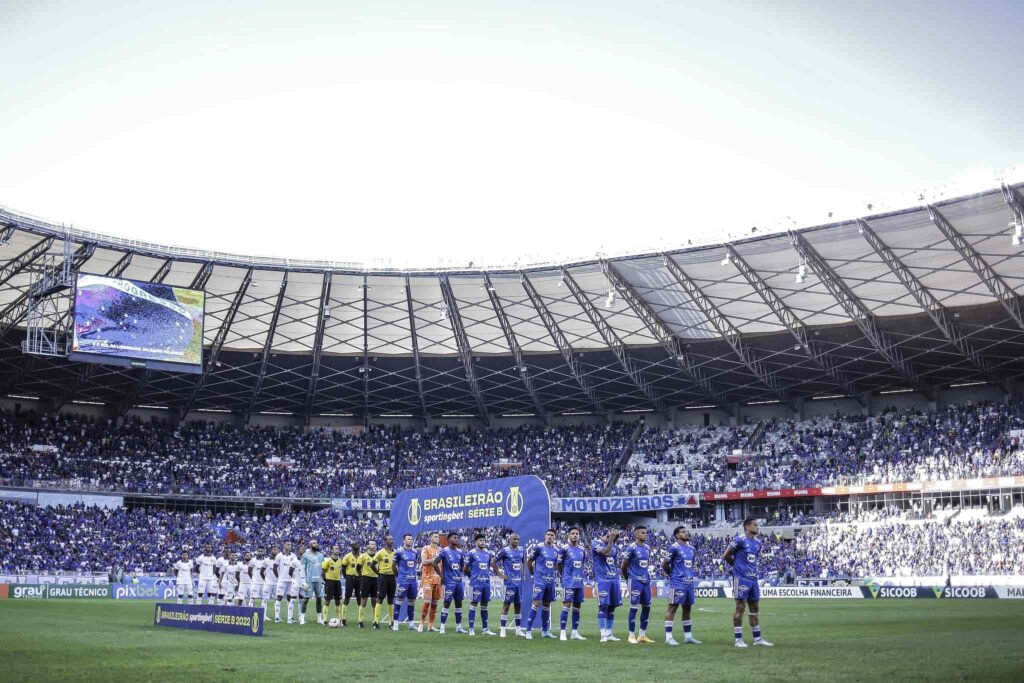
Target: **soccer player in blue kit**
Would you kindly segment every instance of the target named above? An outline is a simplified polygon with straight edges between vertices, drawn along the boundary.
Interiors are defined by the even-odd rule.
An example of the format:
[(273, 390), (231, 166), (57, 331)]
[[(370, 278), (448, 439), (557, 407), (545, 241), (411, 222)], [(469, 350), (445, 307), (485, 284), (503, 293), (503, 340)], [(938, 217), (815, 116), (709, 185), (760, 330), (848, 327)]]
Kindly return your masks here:
[(459, 539), (458, 534), (453, 532), (448, 537), (448, 546), (440, 551), (433, 561), (433, 566), (442, 576), (444, 595), (439, 634), (446, 633), (446, 622), (451, 602), (455, 602), (456, 633), (466, 633), (462, 626), (462, 605), (464, 598), (463, 574), (466, 555), (459, 547)]
[[(629, 627), (628, 644), (644, 643), (654, 643), (652, 639), (648, 638), (646, 632), (649, 620), (651, 603), (651, 590), (649, 569), (650, 561), (650, 547), (646, 544), (647, 528), (641, 525), (634, 528), (634, 542), (629, 545), (623, 555), (621, 566), (622, 576), (628, 580), (630, 596)], [(639, 606), (641, 612), (639, 633), (636, 632), (636, 615)]]
[[(413, 536), (407, 532), (403, 537), (403, 547), (395, 552), (394, 560), (397, 571), (397, 594), (393, 610), (392, 627), (393, 632), (399, 630), (399, 624), (400, 620), (408, 622), (408, 630), (415, 630), (416, 626), (414, 622), (415, 604), (418, 590), (417, 579), (417, 563), (419, 555), (413, 547)], [(401, 619), (403, 604), (406, 609), (405, 619)]]
[(484, 534), (478, 532), (475, 536), (475, 548), (466, 555), (466, 574), (470, 577), (471, 600), (469, 615), (469, 636), (475, 636), (474, 630), (476, 611), (479, 605), (483, 630), (481, 634), (493, 636), (497, 634), (489, 629), (488, 616), (488, 606), (491, 596), (491, 567), (493, 555), (486, 547), (486, 538)]
[(550, 631), (550, 603), (555, 600), (555, 588), (557, 572), (556, 568), (559, 554), (559, 550), (554, 545), (556, 534), (555, 529), (547, 529), (543, 544), (533, 547), (528, 554), (528, 567), (534, 578), (532, 604), (528, 618), (524, 628), (526, 632), (526, 639), (532, 639), (532, 628), (538, 610), (542, 609), (542, 638), (556, 638)]
[[(560, 619), (560, 640), (587, 640), (579, 632), (580, 611), (584, 598), (584, 572), (585, 550), (579, 545), (580, 535), (579, 527), (570, 527), (568, 534), (568, 544), (559, 551), (557, 570), (560, 572), (563, 591), (563, 606)], [(566, 629), (570, 608), (572, 612), (572, 629), (570, 637), (566, 637)]]
[(504, 580), (504, 595), (499, 636), (505, 639), (506, 633), (508, 613), (510, 606), (514, 608), (515, 636), (526, 636), (521, 627), (521, 594), (523, 579), (522, 570), (526, 552), (519, 545), (520, 538), (518, 533), (513, 532), (508, 535), (508, 545), (499, 550), (492, 560), (492, 570)]
[(614, 609), (622, 604), (618, 557), (619, 549), (616, 543), (619, 535), (619, 530), (611, 527), (604, 536), (593, 540), (592, 545), (594, 575), (596, 580), (599, 601), (598, 610), (598, 617), (600, 632), (600, 642), (616, 642), (620, 640), (613, 635), (614, 617)]
[(758, 581), (758, 564), (762, 543), (758, 540), (759, 524), (756, 518), (746, 518), (743, 523), (743, 533), (736, 536), (728, 548), (723, 559), (733, 570), (733, 588), (736, 607), (733, 617), (735, 647), (747, 648), (747, 644), (743, 640), (742, 620), (745, 607), (749, 608), (749, 618), (755, 646), (774, 647), (762, 637), (759, 621), (759, 607), (760, 593)]
[(673, 531), (674, 542), (669, 546), (668, 557), (662, 562), (662, 569), (669, 578), (669, 603), (665, 618), (666, 645), (679, 645), (673, 636), (673, 624), (677, 607), (682, 605), (682, 623), (685, 637), (684, 642), (690, 644), (702, 644), (692, 636), (691, 608), (695, 603), (694, 564), (695, 550), (689, 543), (689, 533), (684, 526), (677, 526)]

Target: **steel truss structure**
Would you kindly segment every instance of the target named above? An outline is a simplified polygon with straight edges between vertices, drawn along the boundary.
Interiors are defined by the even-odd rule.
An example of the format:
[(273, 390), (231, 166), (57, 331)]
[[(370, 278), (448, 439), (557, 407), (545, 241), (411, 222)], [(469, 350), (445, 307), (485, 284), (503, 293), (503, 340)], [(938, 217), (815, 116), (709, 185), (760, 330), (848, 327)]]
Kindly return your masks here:
[[(0, 209), (0, 392), (41, 398), (54, 407), (69, 401), (99, 402), (121, 413), (141, 405), (179, 415), (198, 410), (284, 414), (306, 419), (336, 416), (369, 419), (389, 416), (417, 418), (532, 416), (548, 422), (553, 416), (663, 410), (733, 411), (740, 404), (799, 402), (844, 397), (861, 401), (872, 392), (910, 390), (931, 396), (936, 388), (962, 384), (1012, 382), (1024, 375), (1024, 258), (1024, 201), (1019, 185), (853, 221), (674, 251), (515, 270), (390, 271), (357, 269), (344, 264), (260, 259), (105, 238)], [(62, 260), (67, 253), (76, 271), (205, 289), (208, 299), (201, 375), (72, 363), (61, 357), (25, 356), (22, 351), (34, 265)], [(53, 318), (67, 323), (71, 312), (65, 299)]]

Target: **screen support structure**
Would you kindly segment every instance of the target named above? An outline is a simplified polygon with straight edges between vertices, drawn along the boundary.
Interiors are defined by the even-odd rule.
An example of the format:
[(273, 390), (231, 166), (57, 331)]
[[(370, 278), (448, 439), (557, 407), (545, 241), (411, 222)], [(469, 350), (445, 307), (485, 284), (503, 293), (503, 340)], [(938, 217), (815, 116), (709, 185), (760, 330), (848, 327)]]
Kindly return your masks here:
[(71, 317), (65, 314), (71, 305), (69, 292), (73, 289), (78, 267), (91, 256), (94, 246), (84, 245), (73, 253), (70, 240), (65, 240), (62, 254), (47, 254), (34, 268), (33, 278), (27, 291), (26, 322), (26, 336), (22, 346), (25, 354), (54, 357), (63, 357), (67, 356), (68, 324)]

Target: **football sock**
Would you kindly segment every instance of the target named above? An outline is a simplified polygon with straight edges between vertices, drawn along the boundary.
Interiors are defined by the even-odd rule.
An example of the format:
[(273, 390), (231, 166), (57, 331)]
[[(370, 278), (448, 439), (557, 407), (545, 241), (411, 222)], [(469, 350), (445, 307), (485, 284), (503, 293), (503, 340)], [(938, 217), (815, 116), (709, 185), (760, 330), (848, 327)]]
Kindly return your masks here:
[(537, 611), (536, 607), (531, 606), (528, 618), (526, 624), (523, 626), (528, 630), (532, 630), (534, 622), (536, 617)]
[(471, 605), (468, 616), (468, 620), (469, 628), (472, 629), (474, 628), (476, 613), (476, 607)]
[(735, 640), (742, 640), (743, 636), (743, 631), (742, 626), (735, 626), (734, 629), (734, 634)]
[(280, 601), (275, 601), (274, 608), (275, 620), (280, 620), (281, 606)]
[(761, 639), (762, 635), (761, 634), (761, 630), (759, 626), (755, 626), (753, 627), (752, 628), (752, 633), (755, 640)]
[(415, 611), (415, 605), (414, 601), (410, 601), (406, 607), (406, 613), (407, 621), (411, 622), (414, 621)]
[(572, 631), (578, 631), (580, 619), (580, 607), (573, 607), (572, 612)]
[(607, 614), (607, 605), (599, 605), (598, 610), (598, 621), (600, 630), (603, 632), (606, 630)]
[(640, 627), (641, 631), (645, 633), (647, 629), (649, 623), (650, 609), (650, 605), (645, 605), (641, 607)]
[(380, 620), (381, 607), (382, 607), (381, 603), (378, 603), (373, 606), (373, 619), (374, 623), (378, 623)]
[(488, 630), (489, 624), (488, 613), (488, 609), (485, 605), (484, 607), (482, 607), (480, 612), (481, 614), (481, 620), (482, 626), (485, 631)]
[(665, 620), (665, 632), (667, 638), (671, 637), (673, 632), (673, 620)]
[(569, 613), (569, 608), (563, 606), (560, 615), (560, 629), (564, 631), (567, 625)]
[(462, 610), (460, 607), (456, 607), (455, 612), (455, 622), (457, 626), (461, 626), (462, 622)]
[(542, 630), (545, 632), (550, 631), (550, 607), (542, 607)]
[(628, 631), (631, 635), (635, 632), (636, 626), (636, 618), (637, 608), (631, 607), (629, 611), (628, 620)]
[(365, 609), (363, 605), (359, 605), (357, 612), (358, 617), (357, 619), (358, 623), (362, 623), (364, 619), (364, 613)]
[(690, 636), (692, 631), (692, 620), (684, 620), (682, 623), (684, 632), (686, 636)]
[(614, 607), (610, 606), (607, 606), (606, 613), (606, 628), (609, 633), (611, 633), (613, 629), (614, 623)]

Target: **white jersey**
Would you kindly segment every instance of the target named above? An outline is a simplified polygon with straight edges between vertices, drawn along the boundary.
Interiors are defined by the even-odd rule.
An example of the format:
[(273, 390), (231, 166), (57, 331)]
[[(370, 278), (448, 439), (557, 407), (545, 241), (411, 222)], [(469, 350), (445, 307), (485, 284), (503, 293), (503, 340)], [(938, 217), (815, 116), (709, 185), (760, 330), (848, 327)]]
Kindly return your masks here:
[(217, 558), (210, 555), (201, 555), (196, 559), (196, 563), (199, 567), (199, 580), (212, 580), (214, 577), (214, 568), (217, 562)]
[(254, 580), (250, 574), (250, 571), (254, 573), (252, 567), (252, 559), (249, 562), (239, 561), (238, 566), (240, 570), (240, 585), (245, 586), (252, 584)]
[(290, 553), (289, 554), (279, 553), (274, 560), (274, 566), (276, 569), (278, 583), (291, 583), (294, 571), (293, 561), (296, 559), (294, 554)]
[(189, 561), (182, 561), (178, 560), (172, 567), (175, 573), (177, 583), (192, 583), (192, 563)]
[(232, 563), (228, 561), (224, 566), (222, 577), (222, 584), (225, 586), (235, 588), (238, 584), (238, 580), (235, 574), (243, 570), (242, 564), (239, 562)]
[(252, 575), (251, 580), (253, 584), (262, 585), (264, 582), (263, 572), (265, 564), (265, 559), (256, 558), (254, 557), (249, 562), (249, 566), (252, 571)]
[(217, 558), (216, 565), (219, 574), (220, 580), (222, 584), (224, 583), (226, 570), (230, 563), (229, 559), (221, 557), (223, 558)]
[(295, 570), (293, 573), (293, 581), (300, 586), (306, 583), (305, 563), (300, 559), (294, 557), (292, 564)]

